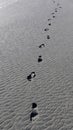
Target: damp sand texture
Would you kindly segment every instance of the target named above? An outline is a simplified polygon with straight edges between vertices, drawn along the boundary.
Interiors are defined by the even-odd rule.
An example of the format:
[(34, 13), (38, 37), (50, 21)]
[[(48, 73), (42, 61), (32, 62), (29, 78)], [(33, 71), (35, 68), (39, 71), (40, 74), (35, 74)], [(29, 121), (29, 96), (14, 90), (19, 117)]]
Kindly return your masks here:
[[(6, 7), (0, 9), (0, 130), (73, 130), (73, 28), (72, 30), (73, 24), (73, 1), (71, 0), (32, 0), (18, 0), (18, 2), (11, 4)], [(38, 56), (42, 56), (43, 61), (40, 63), (38, 63)], [(26, 79), (30, 74), (31, 79), (30, 81)], [(52, 18), (52, 13), (53, 11), (56, 19)], [(47, 40), (47, 35), (49, 35), (51, 39)], [(49, 29), (48, 31), (44, 31), (45, 27)], [(33, 102), (36, 104), (34, 108), (32, 106)], [(47, 25), (51, 22), (51, 26)], [(31, 75), (33, 71), (35, 75)], [(54, 11), (57, 7), (57, 12)], [(50, 21), (47, 19), (51, 19)]]

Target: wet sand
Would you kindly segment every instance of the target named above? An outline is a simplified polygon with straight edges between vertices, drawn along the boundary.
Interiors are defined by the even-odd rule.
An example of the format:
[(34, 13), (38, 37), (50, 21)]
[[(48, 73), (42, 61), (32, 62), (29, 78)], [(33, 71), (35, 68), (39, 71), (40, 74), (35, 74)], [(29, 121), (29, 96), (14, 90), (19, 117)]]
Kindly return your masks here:
[[(70, 0), (35, 0), (37, 1), (31, 0), (22, 0), (15, 3), (4, 8), (0, 9), (0, 130), (73, 130), (73, 27), (73, 2)], [(43, 60), (38, 60), (39, 57)]]

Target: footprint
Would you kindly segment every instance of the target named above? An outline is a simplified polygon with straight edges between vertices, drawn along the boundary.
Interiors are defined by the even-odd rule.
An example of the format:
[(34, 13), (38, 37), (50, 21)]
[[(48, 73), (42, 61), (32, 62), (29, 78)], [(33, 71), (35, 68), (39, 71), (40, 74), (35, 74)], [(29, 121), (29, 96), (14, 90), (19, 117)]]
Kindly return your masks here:
[(30, 121), (33, 121), (38, 118), (38, 110), (37, 103), (32, 103), (32, 110), (30, 116)]
[(39, 48), (41, 48), (45, 47), (45, 44), (41, 44), (40, 46), (39, 44)]
[(37, 108), (37, 103), (32, 103), (32, 109)]
[(55, 18), (55, 16), (52, 17)]
[(38, 62), (42, 62), (42, 56), (39, 56), (38, 58)]
[(37, 119), (38, 114), (37, 110), (32, 110), (32, 111), (30, 115), (30, 121), (33, 121), (36, 117)]
[(33, 80), (31, 79), (33, 78), (36, 76), (35, 72), (32, 72), (28, 77), (27, 75), (27, 80), (29, 81)]
[(63, 8), (61, 6), (58, 8)]
[(56, 13), (51, 13), (53, 15)]
[(55, 1), (52, 2), (55, 3)]
[(48, 31), (50, 29), (46, 28), (45, 27), (44, 31)]
[(58, 12), (56, 7), (55, 12)]
[(58, 6), (61, 4), (57, 3), (57, 7)]
[(50, 17), (48, 20), (49, 21), (51, 21)]
[(47, 24), (50, 26), (51, 26), (51, 23)]
[(50, 37), (51, 36), (47, 35), (47, 39), (50, 39)]

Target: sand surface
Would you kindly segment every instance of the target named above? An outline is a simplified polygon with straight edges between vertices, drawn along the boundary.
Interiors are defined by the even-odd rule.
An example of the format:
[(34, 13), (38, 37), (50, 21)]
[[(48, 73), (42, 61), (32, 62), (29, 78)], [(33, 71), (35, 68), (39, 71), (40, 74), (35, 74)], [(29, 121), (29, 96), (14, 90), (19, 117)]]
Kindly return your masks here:
[(0, 8), (4, 8), (18, 1), (19, 0), (0, 0)]
[[(18, 2), (9, 5), (1, 9), (0, 10), (0, 130), (73, 130), (73, 1), (71, 0), (18, 0)], [(35, 116), (31, 122), (30, 117), (32, 111), (32, 104), (34, 101), (37, 105), (36, 111), (38, 111), (38, 116)], [(35, 72), (35, 77), (30, 81), (26, 78), (33, 72)], [(41, 62), (38, 62), (38, 57), (41, 56), (42, 60)], [(39, 47), (42, 43), (44, 46), (40, 48)]]

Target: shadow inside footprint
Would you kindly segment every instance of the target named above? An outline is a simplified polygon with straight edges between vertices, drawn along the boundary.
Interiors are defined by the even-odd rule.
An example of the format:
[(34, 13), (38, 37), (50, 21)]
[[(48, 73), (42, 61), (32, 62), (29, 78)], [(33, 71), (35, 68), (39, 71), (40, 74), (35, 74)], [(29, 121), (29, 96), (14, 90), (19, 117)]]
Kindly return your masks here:
[(41, 48), (45, 47), (45, 44), (41, 44), (40, 46), (39, 44), (39, 48)]
[(52, 2), (55, 3), (55, 1)]
[(61, 4), (57, 3), (57, 7), (58, 6)]
[(45, 27), (44, 31), (48, 31), (50, 29), (46, 28)]
[(63, 8), (61, 6), (58, 8)]
[(50, 37), (51, 36), (47, 35), (47, 39), (50, 39)]
[(42, 62), (42, 56), (39, 56), (38, 58), (38, 62)]
[(51, 26), (51, 23), (47, 24), (50, 26)]
[(49, 17), (48, 21), (52, 20), (50, 19)]
[(51, 13), (53, 15), (56, 13)]
[(30, 115), (30, 121), (32, 121), (38, 114), (38, 112), (36, 111), (32, 111)]
[(58, 12), (56, 7), (55, 12)]
[(37, 108), (37, 103), (32, 103), (32, 109)]
[(35, 72), (32, 72), (28, 77), (27, 75), (27, 80), (29, 81), (33, 80), (31, 79), (33, 78), (36, 76)]
[(55, 18), (55, 16), (52, 17)]

